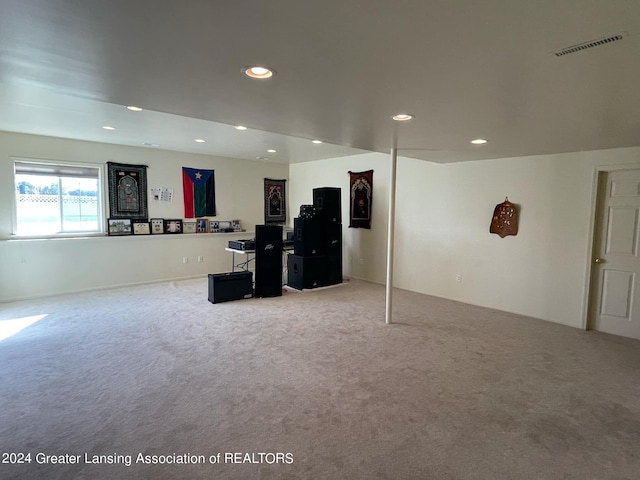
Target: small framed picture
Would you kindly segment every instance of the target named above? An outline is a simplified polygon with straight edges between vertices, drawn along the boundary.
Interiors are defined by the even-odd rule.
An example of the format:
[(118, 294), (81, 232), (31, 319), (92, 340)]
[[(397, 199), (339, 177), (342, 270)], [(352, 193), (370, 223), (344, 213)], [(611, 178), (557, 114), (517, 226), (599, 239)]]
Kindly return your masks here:
[(240, 220), (236, 219), (234, 220), (232, 220), (232, 227), (235, 232), (237, 232), (241, 231), (241, 225)]
[(231, 221), (220, 221), (219, 224), (219, 231), (222, 232), (228, 232), (233, 231)]
[(197, 222), (195, 221), (184, 221), (183, 224), (183, 233), (188, 234), (186, 233), (193, 234), (191, 233), (196, 233), (197, 229)]
[(151, 234), (150, 223), (151, 222), (134, 222), (133, 225), (133, 234), (136, 235), (147, 235)]
[(152, 218), (150, 222), (151, 224), (151, 233), (154, 234), (163, 234), (164, 232), (164, 219), (160, 218)]
[(208, 233), (209, 231), (209, 221), (206, 219), (197, 219), (196, 222), (196, 229), (197, 233)]
[(209, 221), (209, 232), (212, 233), (216, 233), (220, 231), (220, 223), (219, 221), (215, 221), (211, 220), (213, 221)]
[(131, 219), (108, 219), (108, 236), (117, 236), (132, 235), (132, 223)]
[(181, 219), (164, 219), (164, 234), (179, 234), (183, 233), (183, 223)]

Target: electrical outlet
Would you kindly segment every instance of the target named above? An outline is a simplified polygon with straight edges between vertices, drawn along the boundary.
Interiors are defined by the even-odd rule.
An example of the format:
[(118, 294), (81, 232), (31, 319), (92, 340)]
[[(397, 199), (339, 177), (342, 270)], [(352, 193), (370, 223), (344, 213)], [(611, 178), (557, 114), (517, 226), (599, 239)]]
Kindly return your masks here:
[(202, 256), (198, 256), (197, 260), (200, 264), (201, 263), (204, 261), (204, 257)]
[(456, 282), (461, 283), (462, 281), (462, 276), (461, 274), (457, 274), (456, 277)]
[(187, 264), (188, 262), (188, 257), (183, 257), (183, 264)]
[(359, 259), (359, 264), (362, 265), (364, 264), (364, 259), (362, 258)]
[(27, 259), (25, 257), (21, 257), (20, 259), (20, 263), (25, 264), (27, 263)]

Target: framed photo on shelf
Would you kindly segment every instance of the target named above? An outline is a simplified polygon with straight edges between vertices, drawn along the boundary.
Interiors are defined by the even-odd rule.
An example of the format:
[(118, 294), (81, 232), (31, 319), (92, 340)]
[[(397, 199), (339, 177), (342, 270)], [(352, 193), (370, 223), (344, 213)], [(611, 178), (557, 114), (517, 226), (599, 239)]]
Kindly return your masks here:
[(124, 219), (113, 219), (109, 218), (108, 221), (108, 236), (119, 236), (132, 235), (132, 222), (130, 218)]
[(209, 233), (218, 233), (220, 230), (220, 222), (211, 220), (210, 222), (209, 220)]
[(191, 234), (196, 233), (197, 227), (197, 222), (195, 221), (184, 221), (183, 224), (183, 233), (187, 234)]
[(231, 221), (220, 221), (219, 224), (219, 232), (226, 232), (233, 231), (232, 225)]
[(241, 231), (241, 223), (239, 219), (236, 219), (232, 220), (232, 227), (235, 232), (237, 232)]
[(183, 233), (183, 221), (180, 219), (164, 219), (164, 234), (179, 234)]
[(196, 229), (197, 233), (208, 233), (209, 231), (209, 220), (202, 218), (196, 220)]
[(152, 218), (150, 222), (151, 226), (151, 233), (154, 234), (163, 234), (164, 232), (164, 219), (160, 218)]
[(133, 224), (133, 234), (136, 235), (147, 235), (151, 234), (150, 223), (151, 222), (144, 222), (134, 221)]

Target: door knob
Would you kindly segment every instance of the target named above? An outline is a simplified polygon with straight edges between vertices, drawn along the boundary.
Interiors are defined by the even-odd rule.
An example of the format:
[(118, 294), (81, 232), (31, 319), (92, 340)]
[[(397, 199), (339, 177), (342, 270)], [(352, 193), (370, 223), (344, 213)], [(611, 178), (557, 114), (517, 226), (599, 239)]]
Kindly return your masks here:
[(604, 263), (605, 261), (605, 260), (600, 258), (596, 258), (594, 261), (596, 262), (594, 263)]

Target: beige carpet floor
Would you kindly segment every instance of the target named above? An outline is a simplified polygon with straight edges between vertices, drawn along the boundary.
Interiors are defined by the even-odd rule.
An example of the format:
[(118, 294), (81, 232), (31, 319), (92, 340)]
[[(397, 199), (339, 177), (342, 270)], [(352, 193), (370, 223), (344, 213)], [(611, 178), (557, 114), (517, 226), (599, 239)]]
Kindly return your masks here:
[[(285, 292), (282, 297), (244, 300), (213, 305), (207, 301), (206, 278), (0, 304), (0, 328), (16, 324), (21, 318), (45, 315), (42, 319), (0, 342), (0, 479), (510, 479), (639, 479), (640, 475), (640, 342), (597, 333), (399, 290), (394, 296), (395, 325), (384, 325), (384, 286), (354, 280), (333, 288), (304, 292)], [(14, 464), (22, 455), (30, 454), (31, 463)]]

